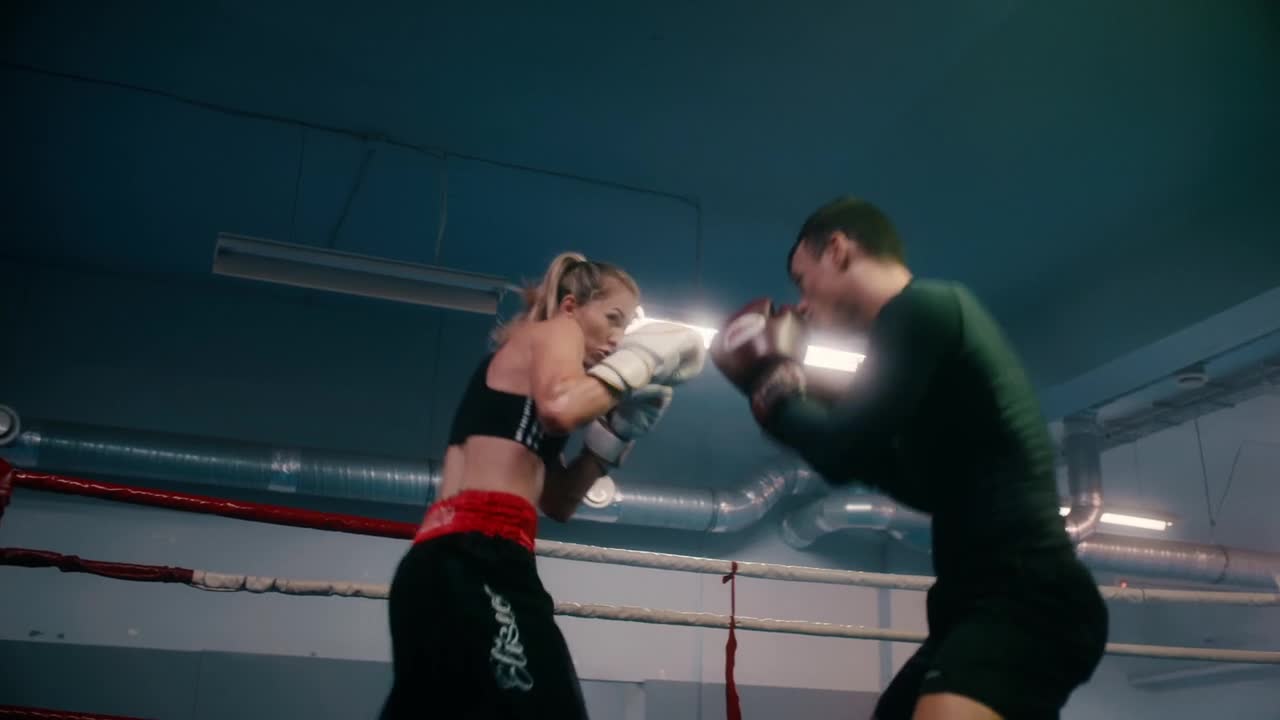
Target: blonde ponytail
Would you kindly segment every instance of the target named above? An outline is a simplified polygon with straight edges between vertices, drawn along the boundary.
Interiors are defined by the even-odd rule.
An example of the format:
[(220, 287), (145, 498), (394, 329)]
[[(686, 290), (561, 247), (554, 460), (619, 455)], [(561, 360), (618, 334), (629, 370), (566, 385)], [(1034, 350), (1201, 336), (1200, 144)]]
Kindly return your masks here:
[(604, 290), (604, 279), (615, 278), (638, 297), (639, 289), (634, 280), (623, 270), (609, 263), (588, 260), (583, 254), (575, 252), (564, 252), (553, 259), (539, 284), (528, 286), (522, 292), (524, 308), (507, 322), (496, 327), (491, 336), (493, 344), (500, 346), (508, 339), (514, 328), (526, 322), (536, 322), (549, 319), (554, 316), (561, 302), (566, 296), (573, 295), (582, 303), (590, 302)]
[(526, 319), (534, 321), (546, 320), (553, 316), (562, 298), (561, 288), (566, 274), (572, 267), (589, 262), (583, 254), (575, 252), (566, 252), (560, 254), (552, 261), (539, 285), (532, 289), (531, 295), (526, 295)]
[(505, 323), (500, 323), (494, 330), (491, 338), (495, 345), (501, 345), (508, 339), (513, 329), (524, 322), (545, 320), (553, 315), (559, 303), (559, 289), (566, 271), (573, 265), (586, 262), (586, 257), (579, 252), (564, 252), (553, 258), (540, 283), (533, 285), (526, 285), (522, 292), (523, 309)]

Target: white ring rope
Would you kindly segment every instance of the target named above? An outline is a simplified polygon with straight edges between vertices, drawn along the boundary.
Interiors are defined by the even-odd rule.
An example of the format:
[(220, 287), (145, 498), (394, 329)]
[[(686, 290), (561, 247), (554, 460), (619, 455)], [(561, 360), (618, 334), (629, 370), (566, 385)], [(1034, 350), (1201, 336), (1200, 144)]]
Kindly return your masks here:
[[(704, 613), (561, 602), (556, 605), (556, 614), (575, 617), (727, 629), (731, 620), (728, 616)], [(733, 619), (737, 629), (805, 635), (920, 643), (926, 638), (923, 633), (858, 626), (737, 616)], [(1106, 650), (1108, 654), (1169, 659), (1264, 664), (1280, 664), (1280, 651), (1222, 650), (1185, 647), (1108, 643)]]
[[(195, 570), (191, 584), (198, 589), (228, 592), (278, 593), (293, 595), (321, 595), (386, 599), (390, 590), (388, 585), (347, 582), (317, 581), (255, 576), (235, 575)], [(728, 629), (731, 617), (720, 614), (569, 602), (558, 602), (555, 609), (556, 614), (572, 617), (695, 627)], [(743, 630), (856, 639), (920, 643), (926, 636), (919, 632), (795, 620), (786, 620), (738, 616), (732, 619), (736, 627)], [(1109, 643), (1106, 650), (1109, 654), (1156, 658), (1242, 663), (1280, 664), (1280, 652), (1266, 651), (1205, 649), (1200, 648)]]
[[(653, 609), (640, 607), (558, 602), (554, 611), (559, 615), (584, 618), (723, 629), (729, 629), (730, 616), (711, 613)], [(734, 616), (733, 621), (736, 629), (753, 631), (900, 642), (922, 643), (926, 635), (919, 632), (817, 622)], [(1280, 653), (1276, 653), (1276, 661), (1280, 663)]]
[[(640, 551), (579, 545), (539, 539), (536, 545), (537, 555), (554, 558), (707, 574), (726, 575), (733, 572), (732, 561)], [(921, 591), (928, 590), (936, 579), (930, 576), (903, 575), (739, 561), (736, 572), (738, 576), (765, 579)], [(1100, 591), (1105, 599), (1141, 603), (1152, 602), (1191, 603), (1255, 606), (1280, 606), (1280, 593), (1144, 589), (1100, 586)]]
[[(733, 561), (668, 554), (571, 544), (539, 539), (536, 544), (537, 554), (545, 557), (707, 574), (727, 575), (733, 571)], [(800, 582), (807, 582), (924, 591), (934, 584), (934, 578), (927, 576), (897, 575), (871, 572), (852, 571), (739, 561), (736, 570), (737, 576)]]

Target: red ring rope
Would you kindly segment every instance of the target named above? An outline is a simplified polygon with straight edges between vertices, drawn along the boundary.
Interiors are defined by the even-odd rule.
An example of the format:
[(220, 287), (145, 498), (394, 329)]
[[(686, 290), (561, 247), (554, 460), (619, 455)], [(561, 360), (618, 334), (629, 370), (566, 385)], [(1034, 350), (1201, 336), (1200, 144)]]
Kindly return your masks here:
[(48, 709), (0, 705), (0, 719), (51, 720), (141, 720), (143, 719), (122, 716), (54, 710)]
[(13, 485), (36, 490), (73, 494), (135, 504), (211, 514), (244, 520), (400, 539), (411, 539), (417, 530), (418, 524), (275, 506), (259, 503), (235, 501), (179, 492), (149, 490), (100, 481), (75, 478), (11, 468), (9, 474)]

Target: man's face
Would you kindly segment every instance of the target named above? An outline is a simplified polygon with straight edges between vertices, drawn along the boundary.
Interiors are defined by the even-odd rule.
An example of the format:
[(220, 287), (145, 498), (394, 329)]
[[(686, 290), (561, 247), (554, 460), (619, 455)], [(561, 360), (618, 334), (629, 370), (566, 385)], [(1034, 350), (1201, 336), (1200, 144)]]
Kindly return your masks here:
[(854, 308), (849, 307), (848, 277), (846, 276), (848, 247), (842, 247), (841, 243), (848, 243), (848, 239), (837, 233), (816, 252), (817, 246), (804, 242), (796, 250), (791, 260), (790, 273), (802, 296), (799, 309), (814, 328), (840, 328), (846, 326), (855, 317)]

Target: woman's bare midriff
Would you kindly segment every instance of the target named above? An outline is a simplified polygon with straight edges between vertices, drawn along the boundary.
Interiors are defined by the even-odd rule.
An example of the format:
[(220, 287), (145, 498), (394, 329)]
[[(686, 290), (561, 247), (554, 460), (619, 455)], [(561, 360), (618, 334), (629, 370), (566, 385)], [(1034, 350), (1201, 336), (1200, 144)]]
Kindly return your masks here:
[[(445, 453), (441, 491), (437, 499), (444, 499), (464, 490), (508, 492), (524, 498), (537, 508), (544, 483), (545, 468), (542, 460), (523, 445), (513, 440), (483, 436), (472, 436), (461, 445), (450, 446)], [(529, 341), (525, 332), (517, 331), (492, 359), (485, 381), (491, 389), (519, 395), (530, 395), (529, 368), (530, 364)]]
[(520, 443), (500, 438), (473, 435), (462, 445), (449, 446), (444, 463), (441, 491), (437, 499), (444, 499), (465, 490), (474, 490), (504, 492), (518, 495), (537, 507), (544, 483), (545, 469), (542, 460)]

